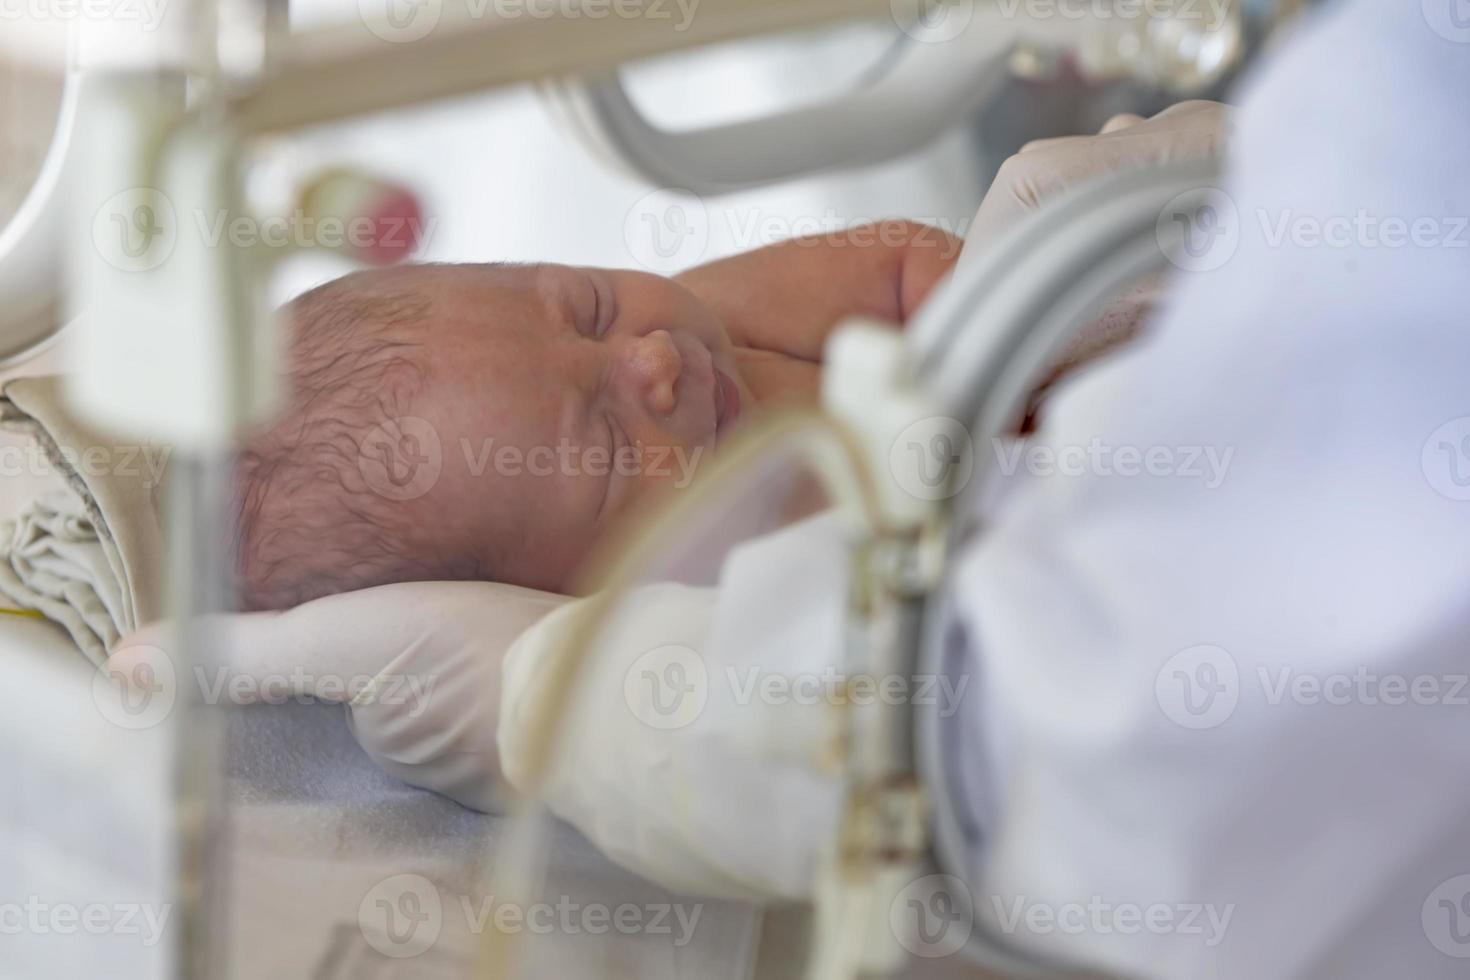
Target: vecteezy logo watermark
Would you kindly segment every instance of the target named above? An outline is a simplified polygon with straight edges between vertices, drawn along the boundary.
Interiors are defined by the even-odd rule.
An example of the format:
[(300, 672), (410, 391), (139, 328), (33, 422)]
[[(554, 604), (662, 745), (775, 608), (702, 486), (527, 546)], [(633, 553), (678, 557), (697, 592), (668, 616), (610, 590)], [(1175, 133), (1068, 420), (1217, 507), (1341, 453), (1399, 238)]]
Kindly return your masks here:
[(1421, 451), (1421, 467), (1427, 481), (1434, 490), (1448, 499), (1458, 501), (1470, 501), (1470, 416), (1450, 420), (1434, 430), (1426, 440)]
[(1035, 935), (1136, 935), (1146, 932), (1150, 934), (1199, 937), (1205, 947), (1213, 948), (1223, 942), (1235, 909), (1234, 903), (1220, 906), (1208, 903), (1111, 902), (1096, 894), (1084, 902), (1055, 903), (1030, 901), (1024, 896), (1003, 897), (995, 895), (990, 898), (999, 928), (1005, 934), (1029, 933)]
[(92, 240), (99, 254), (105, 262), (124, 272), (146, 272), (157, 268), (167, 261), (176, 247), (179, 233), (177, 216), (172, 204), (164, 194), (154, 188), (130, 188), (110, 197), (95, 213), (92, 224)]
[(1194, 729), (1215, 728), (1229, 719), (1247, 693), (1260, 707), (1273, 708), (1288, 705), (1303, 707), (1470, 707), (1470, 673), (1418, 674), (1412, 675), (1380, 671), (1362, 664), (1334, 671), (1302, 671), (1289, 664), (1257, 664), (1252, 672), (1242, 674), (1233, 656), (1219, 646), (1201, 645), (1178, 652), (1163, 665), (1155, 679), (1157, 700), (1166, 717), (1183, 727)]
[(1155, 676), (1155, 698), (1166, 716), (1180, 726), (1191, 729), (1208, 729), (1223, 724), (1233, 713), (1240, 697), (1240, 680), (1238, 667), (1233, 657), (1221, 647), (1210, 645), (1198, 645), (1180, 651), (1169, 658)]
[(974, 469), (974, 447), (967, 428), (956, 419), (944, 417), (931, 417), (911, 423), (896, 438), (889, 451), (890, 472), (901, 489), (919, 499), (932, 501), (949, 498), (962, 491), (968, 484)]
[(898, 893), (890, 904), (889, 921), (895, 937), (906, 951), (921, 958), (938, 958), (954, 955), (967, 944), (975, 926), (973, 901), (970, 891), (963, 881), (951, 875), (931, 874), (911, 882)]
[(951, 41), (963, 33), (973, 20), (975, 9), (974, 0), (889, 0), (890, 13), (894, 23), (908, 36), (924, 43), (942, 43)]
[(643, 654), (629, 667), (624, 676), (624, 694), (626, 703), (635, 716), (649, 727), (660, 730), (675, 730), (686, 726), (701, 716), (709, 696), (709, 675), (703, 660), (696, 651), (686, 646), (674, 644), (657, 647)]
[(365, 894), (359, 906), (358, 925), (365, 939), (376, 951), (393, 958), (410, 958), (421, 954), (431, 948), (438, 938), (443, 925), (443, 909), (440, 893), (433, 883), (423, 876), (415, 874), (399, 874), (381, 881)]
[(101, 714), (109, 721), (123, 729), (137, 731), (154, 727), (164, 721), (171, 713), (177, 698), (177, 676), (172, 660), (163, 649), (149, 645), (135, 645), (114, 653), (105, 666), (93, 675), (92, 697)]
[(437, 430), (429, 421), (417, 417), (405, 416), (387, 420), (373, 427), (359, 444), (358, 465), (360, 472), (371, 491), (389, 499), (403, 501), (415, 499), (429, 492), (438, 483), (443, 467), (443, 453)]
[(663, 274), (673, 273), (697, 264), (709, 247), (710, 231), (709, 212), (702, 199), (691, 192), (670, 189), (651, 192), (634, 203), (625, 218), (624, 239), (629, 253), (638, 264), (650, 271)]
[(162, 938), (172, 910), (172, 904), (130, 903), (109, 904), (98, 902), (82, 905), (48, 902), (36, 895), (30, 895), (22, 902), (0, 902), (0, 935), (71, 936), (80, 933), (97, 936), (137, 936), (143, 947), (155, 947)]
[(521, 904), (501, 901), (490, 895), (477, 898), (462, 894), (447, 904), (435, 884), (421, 874), (397, 874), (378, 883), (366, 893), (358, 908), (358, 924), (363, 936), (372, 947), (390, 958), (407, 959), (423, 954), (437, 942), (452, 912), (461, 915), (466, 932), (479, 936), (489, 928), (501, 934), (566, 935), (634, 935), (667, 937), (674, 948), (683, 948), (691, 942), (703, 913), (703, 903), (620, 903), (616, 905), (577, 901), (564, 894), (555, 900)]
[(1470, 874), (1461, 874), (1450, 878), (1436, 886), (1424, 900), (1421, 910), (1421, 923), (1425, 936), (1436, 949), (1447, 956), (1455, 958), (1470, 958)]
[(1133, 478), (1142, 477), (1191, 479), (1201, 481), (1205, 489), (1216, 489), (1223, 484), (1234, 454), (1234, 447), (1226, 447), (1223, 451), (1211, 446), (1110, 446), (1096, 436), (1086, 445), (1053, 446), (1013, 439), (993, 438), (992, 443), (1001, 474), (1008, 477), (1023, 468), (1032, 476), (1041, 478), (1087, 476)]
[(1171, 264), (1180, 269), (1195, 272), (1213, 271), (1222, 267), (1233, 257), (1239, 247), (1241, 228), (1239, 212), (1231, 198), (1218, 188), (1201, 188), (1182, 193), (1171, 199), (1161, 211), (1156, 221), (1156, 240), (1163, 254)]
[(1425, 21), (1434, 32), (1447, 40), (1462, 44), (1470, 44), (1470, 0), (1422, 0), (1422, 10)]
[(427, 36), (436, 28), (443, 14), (443, 0), (358, 0), (358, 10), (361, 21), (370, 32), (382, 40), (392, 43), (406, 43), (419, 40)]

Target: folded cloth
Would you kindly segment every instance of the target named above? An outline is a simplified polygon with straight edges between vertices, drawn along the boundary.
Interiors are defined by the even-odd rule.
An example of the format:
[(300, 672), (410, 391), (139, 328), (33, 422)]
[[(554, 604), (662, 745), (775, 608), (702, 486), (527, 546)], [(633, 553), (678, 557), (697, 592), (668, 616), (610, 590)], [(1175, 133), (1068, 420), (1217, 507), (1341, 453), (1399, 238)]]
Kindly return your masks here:
[(111, 647), (124, 635), (161, 616), (163, 547), (159, 499), (169, 453), (165, 446), (122, 445), (83, 426), (66, 409), (60, 378), (52, 377), (12, 379), (0, 392), (0, 427), (32, 437), (46, 466), (60, 475), (65, 485), (42, 495), (25, 506), (17, 518), (0, 523), (0, 596), (10, 605), (38, 611), (66, 629), (80, 650), (98, 666), (104, 662)]

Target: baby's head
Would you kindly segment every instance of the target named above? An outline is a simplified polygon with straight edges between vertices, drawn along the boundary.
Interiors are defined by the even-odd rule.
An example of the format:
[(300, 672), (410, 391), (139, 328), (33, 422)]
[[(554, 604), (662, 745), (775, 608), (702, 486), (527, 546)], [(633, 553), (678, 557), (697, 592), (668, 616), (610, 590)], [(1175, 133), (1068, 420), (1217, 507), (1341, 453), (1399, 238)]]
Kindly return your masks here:
[(563, 591), (608, 524), (652, 493), (686, 482), (750, 400), (734, 366), (731, 344), (719, 317), (674, 280), (634, 272), (554, 266), (444, 265), (356, 273), (307, 293), (288, 307), (290, 393), (285, 411), (248, 440), (236, 469), (238, 566), (246, 608), (283, 608), (327, 594), (396, 581), (478, 579)]

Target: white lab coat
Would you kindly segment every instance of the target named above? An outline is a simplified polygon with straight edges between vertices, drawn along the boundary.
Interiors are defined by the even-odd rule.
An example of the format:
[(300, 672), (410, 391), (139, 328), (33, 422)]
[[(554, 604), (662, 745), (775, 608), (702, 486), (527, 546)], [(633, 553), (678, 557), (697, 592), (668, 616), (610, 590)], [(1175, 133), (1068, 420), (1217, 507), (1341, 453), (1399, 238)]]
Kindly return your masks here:
[[(1257, 79), (1246, 95), (1223, 220), (1239, 240), (1223, 267), (1180, 276), (1169, 311), (1145, 343), (1058, 392), (1035, 442), (1021, 457), (990, 532), (962, 557), (953, 586), (975, 696), (953, 722), (951, 768), (963, 782), (973, 846), (968, 874), (982, 923), (1018, 946), (1139, 975), (1187, 978), (1470, 976), (1470, 820), (1470, 479), (1470, 113), (1470, 30), (1455, 33), (1447, 4), (1361, 0), (1337, 6)], [(1035, 449), (1100, 446), (1110, 454), (1061, 475)], [(1154, 459), (1154, 474), (1124, 475), (1126, 446)], [(1152, 927), (1131, 917), (1157, 905)]]

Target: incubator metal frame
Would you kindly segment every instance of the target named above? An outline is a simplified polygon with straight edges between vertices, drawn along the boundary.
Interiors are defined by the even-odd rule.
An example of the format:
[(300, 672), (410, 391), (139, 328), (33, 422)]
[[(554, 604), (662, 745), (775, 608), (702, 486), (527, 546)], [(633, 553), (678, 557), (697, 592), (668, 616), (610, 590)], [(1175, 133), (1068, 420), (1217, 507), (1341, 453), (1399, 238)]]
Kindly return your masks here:
[(965, 7), (955, 20), (919, 17), (904, 23), (884, 59), (853, 90), (843, 96), (758, 119), (686, 131), (668, 131), (647, 119), (616, 71), (542, 83), (543, 93), (557, 106), (589, 152), (652, 183), (701, 195), (716, 195), (826, 170), (877, 164), (914, 151), (952, 129), (955, 122), (989, 105), (1006, 82), (1018, 75), (1048, 72), (1065, 60), (1090, 83), (1125, 77), (1187, 97), (1208, 89), (1239, 64), (1245, 54), (1246, 19), (1241, 6), (1227, 6), (1219, 25), (1121, 17), (1099, 22), (1063, 17), (1018, 24), (997, 6)]

